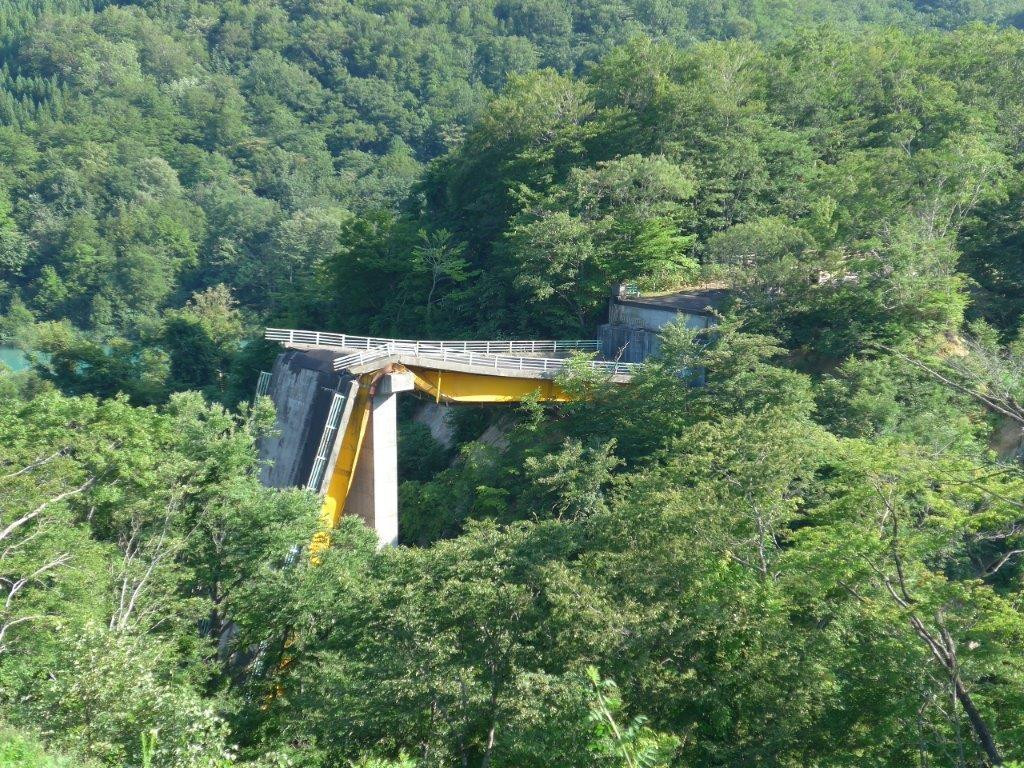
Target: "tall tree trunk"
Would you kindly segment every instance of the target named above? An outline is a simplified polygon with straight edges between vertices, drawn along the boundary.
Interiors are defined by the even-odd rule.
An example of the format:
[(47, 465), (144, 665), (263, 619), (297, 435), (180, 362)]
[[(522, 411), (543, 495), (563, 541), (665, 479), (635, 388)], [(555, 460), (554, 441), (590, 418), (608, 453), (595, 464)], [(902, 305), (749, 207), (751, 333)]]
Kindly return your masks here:
[(957, 699), (964, 709), (973, 730), (990, 764), (994, 766), (1002, 765), (1004, 761), (990, 729), (963, 683), (959, 671), (955, 647), (948, 632), (942, 630), (942, 637), (936, 637), (917, 616), (911, 615), (910, 624), (918, 635), (930, 648), (932, 655), (949, 671)]

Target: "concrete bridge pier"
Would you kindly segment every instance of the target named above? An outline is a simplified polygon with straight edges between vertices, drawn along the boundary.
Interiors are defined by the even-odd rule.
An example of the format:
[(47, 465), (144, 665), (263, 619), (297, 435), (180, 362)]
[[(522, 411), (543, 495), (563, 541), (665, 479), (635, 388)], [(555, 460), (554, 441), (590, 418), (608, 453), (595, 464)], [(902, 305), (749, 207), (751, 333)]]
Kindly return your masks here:
[(398, 476), (397, 453), (397, 393), (413, 390), (413, 376), (408, 373), (391, 373), (380, 378), (371, 397), (370, 408), (365, 434), (345, 507), (345, 513), (357, 515), (378, 534), (379, 546), (392, 546), (398, 543)]

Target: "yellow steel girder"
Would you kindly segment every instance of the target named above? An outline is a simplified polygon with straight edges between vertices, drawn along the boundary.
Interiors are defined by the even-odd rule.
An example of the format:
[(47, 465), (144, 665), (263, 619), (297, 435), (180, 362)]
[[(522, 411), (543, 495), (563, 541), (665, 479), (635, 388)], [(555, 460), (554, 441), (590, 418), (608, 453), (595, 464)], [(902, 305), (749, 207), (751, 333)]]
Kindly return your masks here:
[(481, 403), (506, 403), (519, 402), (531, 395), (537, 395), (541, 401), (565, 402), (571, 398), (550, 379), (535, 379), (498, 376), (415, 367), (404, 368), (413, 375), (415, 388), (432, 396), (438, 402)]
[(311, 558), (315, 564), (319, 558), (319, 554), (330, 546), (330, 531), (337, 526), (344, 509), (345, 503), (353, 482), (355, 471), (365, 436), (370, 414), (371, 388), (377, 373), (370, 373), (360, 376), (353, 406), (341, 437), (342, 441), (320, 512), (321, 530), (314, 535), (311, 544)]
[[(534, 379), (498, 376), (394, 365), (388, 367), (387, 372), (407, 371), (412, 374), (415, 388), (435, 398), (435, 402), (480, 403), (506, 403), (519, 402), (532, 395), (543, 401), (564, 402), (570, 399), (569, 395), (549, 379)], [(351, 488), (362, 449), (371, 411), (371, 395), (374, 383), (385, 370), (361, 374), (352, 410), (341, 437), (342, 441), (321, 509), (321, 530), (315, 534), (311, 543), (311, 560), (318, 563), (320, 553), (330, 547), (330, 531), (339, 524)]]

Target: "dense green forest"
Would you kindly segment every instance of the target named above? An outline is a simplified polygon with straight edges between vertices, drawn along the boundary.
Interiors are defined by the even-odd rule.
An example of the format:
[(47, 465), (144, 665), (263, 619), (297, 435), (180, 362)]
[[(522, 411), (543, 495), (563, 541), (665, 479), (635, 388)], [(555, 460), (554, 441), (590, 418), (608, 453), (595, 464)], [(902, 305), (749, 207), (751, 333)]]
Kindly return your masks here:
[[(859, 766), (992, 766), (1024, 761), (1024, 50), (1024, 3), (1007, 0), (463, 0), (309, 0), (286, 2), (0, 0), (0, 343), (26, 352), (31, 369), (0, 372), (0, 767), (285, 768)], [(470, 408), (454, 414), (459, 445), (449, 454), (422, 429), (403, 424), (400, 547), (378, 552), (374, 533), (346, 519), (315, 568), (304, 547), (317, 527), (318, 502), (308, 492), (262, 488), (255, 442), (273, 426), (273, 405), (252, 397), (256, 374), (277, 352), (258, 338), (264, 324), (421, 338), (588, 337), (601, 320), (609, 285), (623, 280), (657, 291), (710, 282), (731, 289), (718, 325), (701, 333), (668, 327), (660, 353), (626, 386), (613, 386), (580, 365), (561, 377), (574, 402), (504, 410), (499, 443), (476, 441), (495, 414)]]

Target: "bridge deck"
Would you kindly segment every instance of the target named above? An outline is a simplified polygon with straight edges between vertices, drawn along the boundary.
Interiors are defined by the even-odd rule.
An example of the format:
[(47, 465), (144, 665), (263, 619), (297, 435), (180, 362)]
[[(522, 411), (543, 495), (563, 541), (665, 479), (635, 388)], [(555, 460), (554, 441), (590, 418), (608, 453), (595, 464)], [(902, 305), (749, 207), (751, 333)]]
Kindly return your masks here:
[[(287, 329), (268, 328), (265, 337), (289, 347), (304, 349), (325, 348), (343, 352), (334, 361), (335, 371), (347, 370), (358, 374), (380, 369), (394, 363), (415, 367), (482, 375), (541, 380), (550, 380), (570, 364), (565, 356), (542, 356), (597, 352), (600, 343), (594, 340), (420, 341), (380, 338)], [(640, 364), (590, 360), (585, 364), (592, 369), (608, 375), (613, 381), (624, 382), (629, 380)]]

